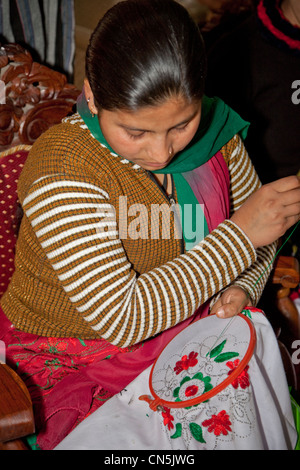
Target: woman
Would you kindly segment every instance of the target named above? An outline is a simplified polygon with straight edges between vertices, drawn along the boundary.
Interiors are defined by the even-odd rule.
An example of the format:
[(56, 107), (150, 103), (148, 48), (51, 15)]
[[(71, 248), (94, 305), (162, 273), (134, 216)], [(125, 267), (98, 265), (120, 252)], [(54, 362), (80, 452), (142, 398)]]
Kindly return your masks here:
[[(24, 211), (16, 254), (16, 272), (1, 303), (4, 314), (2, 336), (7, 345), (8, 363), (18, 363), (18, 371), (25, 375), (35, 403), (39, 432), (37, 442), (42, 448), (53, 448), (79, 420), (106, 398), (118, 392), (154, 361), (166, 343), (188, 324), (208, 314), (209, 307), (220, 316), (233, 316), (246, 306), (257, 303), (267, 278), (278, 237), (299, 219), (300, 183), (295, 176), (259, 189), (260, 183), (244, 149), (241, 137), (245, 135), (247, 124), (217, 99), (210, 100), (204, 97), (205, 58), (201, 36), (185, 10), (174, 1), (130, 0), (116, 4), (102, 19), (93, 34), (87, 52), (85, 89), (78, 103), (78, 113), (43, 135), (33, 147), (19, 182), (19, 195)], [(169, 220), (167, 234), (165, 220)]]

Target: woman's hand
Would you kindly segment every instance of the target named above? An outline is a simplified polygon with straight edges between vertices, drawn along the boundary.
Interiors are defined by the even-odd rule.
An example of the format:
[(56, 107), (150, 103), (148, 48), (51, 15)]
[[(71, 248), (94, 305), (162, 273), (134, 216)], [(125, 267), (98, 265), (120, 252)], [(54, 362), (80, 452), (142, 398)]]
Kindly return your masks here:
[(234, 316), (239, 313), (247, 306), (252, 306), (251, 300), (244, 290), (237, 286), (232, 286), (225, 290), (225, 291), (211, 309), (211, 313), (215, 313), (218, 317), (223, 318), (228, 318)]
[(293, 225), (299, 221), (300, 217), (300, 179), (296, 176), (289, 176), (270, 183), (263, 186), (250, 196), (248, 200), (232, 215), (231, 220), (239, 226), (249, 238), (254, 246), (256, 248), (270, 244), (282, 236)]

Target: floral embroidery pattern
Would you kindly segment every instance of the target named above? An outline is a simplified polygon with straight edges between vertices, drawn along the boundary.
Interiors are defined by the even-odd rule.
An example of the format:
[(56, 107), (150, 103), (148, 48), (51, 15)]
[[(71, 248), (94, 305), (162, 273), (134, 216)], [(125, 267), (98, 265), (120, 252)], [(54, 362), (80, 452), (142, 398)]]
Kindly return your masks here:
[(227, 340), (225, 340), (211, 350), (209, 354), (210, 358), (213, 358), (215, 362), (219, 362), (218, 363), (227, 361), (232, 358), (237, 356), (240, 354), (237, 352), (233, 352), (233, 351), (222, 353), (223, 350)]
[[(181, 380), (179, 385), (173, 391), (173, 396), (176, 401), (184, 401), (203, 394), (214, 388), (209, 375), (205, 376), (202, 372), (198, 372), (192, 376), (186, 376)], [(225, 435), (232, 431), (230, 418), (226, 411), (222, 410), (217, 414), (213, 414), (210, 419), (203, 421), (201, 426), (193, 421), (189, 423), (188, 428), (192, 436), (197, 442), (205, 444), (206, 442), (203, 435), (203, 428), (207, 428), (207, 432), (212, 433), (216, 436)], [(239, 352), (231, 351), (224, 352), (227, 340), (225, 339), (212, 349), (207, 356), (209, 361), (220, 363), (226, 362), (226, 366), (229, 368), (228, 377), (236, 370), (240, 363), (240, 359), (233, 359), (239, 355)], [(173, 430), (175, 424), (175, 432), (169, 437), (172, 439), (181, 438), (184, 426), (180, 422), (174, 423), (174, 419), (169, 408), (165, 408), (162, 413), (163, 423), (169, 431)], [(181, 360), (176, 362), (174, 369), (175, 374), (177, 375), (198, 364), (198, 352), (192, 351), (190, 353), (182, 356)], [(232, 385), (236, 390), (238, 387), (245, 389), (250, 386), (250, 382), (248, 372), (249, 366), (246, 366), (239, 376), (232, 381)], [(185, 409), (192, 408), (191, 406)]]
[[(246, 410), (249, 405), (249, 393), (246, 389), (250, 387), (249, 364), (241, 371), (237, 377), (230, 377), (231, 382), (222, 388), (222, 382), (234, 372), (234, 376), (240, 368), (244, 350), (247, 346), (246, 336), (241, 339), (231, 334), (214, 342), (215, 335), (213, 331), (203, 342), (186, 344), (181, 353), (177, 353), (171, 363), (167, 360), (162, 362), (161, 375), (155, 382), (158, 392), (164, 392), (167, 402), (172, 394), (175, 402), (182, 402), (182, 408), (169, 409), (165, 408), (162, 413), (163, 424), (171, 440), (181, 439), (189, 446), (198, 448), (196, 443), (205, 444), (205, 448), (217, 447), (219, 439), (224, 440), (221, 436), (228, 436), (228, 440), (235, 439), (235, 429), (236, 423), (243, 423), (248, 433), (249, 423)], [(246, 310), (241, 312), (251, 319), (251, 313)], [(236, 405), (231, 408), (226, 405), (233, 400)], [(214, 397), (213, 388), (217, 387), (219, 393)], [(202, 396), (211, 391), (209, 398)], [(185, 406), (190, 401), (194, 405)], [(201, 396), (202, 402), (196, 403)], [(239, 391), (237, 396), (233, 390)], [(245, 394), (241, 394), (241, 390), (245, 390)]]
[[(249, 376), (247, 372), (249, 368), (248, 364), (243, 371), (241, 373), (231, 384), (236, 390), (239, 386), (243, 389), (245, 389), (250, 386), (250, 381)], [(226, 366), (230, 368), (230, 370), (227, 375), (229, 375), (237, 368), (241, 360), (237, 359), (234, 361), (227, 361)]]
[(192, 377), (187, 376), (182, 379), (179, 386), (174, 389), (173, 395), (176, 401), (183, 401), (184, 399), (188, 399), (196, 395), (201, 395), (207, 392), (213, 388), (213, 385), (210, 383), (212, 379), (208, 376), (204, 377), (202, 373), (198, 372)]
[(171, 439), (175, 439), (181, 437), (182, 433), (182, 424), (180, 423), (176, 423), (176, 429), (175, 433), (171, 436), (170, 437)]
[(232, 431), (230, 425), (231, 427), (231, 422), (228, 415), (224, 409), (216, 415), (212, 415), (211, 419), (206, 420), (202, 422), (203, 426), (208, 428), (208, 432), (212, 433), (213, 432), (216, 436), (220, 436), (221, 434), (226, 435), (228, 434), (228, 431)]
[(174, 428), (174, 423), (173, 425), (174, 418), (170, 413), (170, 409), (166, 407), (162, 413), (162, 417), (164, 418), (163, 424), (168, 427), (168, 430), (170, 430)]
[(183, 356), (180, 361), (177, 362), (174, 368), (174, 370), (177, 375), (184, 370), (186, 370), (191, 367), (195, 366), (198, 362), (198, 361), (196, 358), (198, 354), (198, 353), (195, 352), (193, 350), (188, 356), (186, 355)]
[(38, 348), (39, 349), (44, 352), (53, 353), (57, 353), (61, 352), (66, 351), (68, 347), (68, 343), (64, 341), (58, 340), (60, 339), (49, 337), (51, 338), (47, 338), (47, 342), (39, 345)]
[(196, 440), (201, 443), (206, 443), (206, 442), (203, 437), (203, 432), (201, 426), (200, 426), (196, 423), (191, 422), (189, 425), (189, 429), (190, 429), (192, 435), (195, 439)]
[[(230, 432), (232, 432), (230, 418), (226, 411), (222, 409), (217, 415), (213, 414), (210, 419), (204, 420), (201, 425), (208, 428), (207, 429), (209, 433), (214, 433), (215, 436), (226, 435)], [(203, 436), (203, 431), (201, 426), (196, 423), (192, 422), (189, 424), (189, 428), (192, 435), (198, 442), (202, 443), (206, 443), (206, 442)], [(174, 428), (174, 423), (173, 425), (174, 417), (170, 413), (170, 409), (166, 408), (162, 415), (164, 419), (163, 423), (170, 430)], [(181, 437), (182, 433), (182, 423), (176, 423), (176, 428), (175, 433), (171, 436), (171, 439), (175, 439)]]
[(252, 319), (252, 317), (251, 313), (256, 312), (261, 314), (262, 312), (261, 310), (255, 307), (246, 307), (241, 313), (245, 315), (247, 317), (251, 319)]
[[(207, 392), (213, 388), (210, 375), (204, 376), (200, 371), (191, 377), (186, 375), (180, 382), (179, 386), (173, 390), (173, 396), (176, 401), (184, 401), (203, 394)], [(234, 361), (228, 361), (240, 355), (236, 351), (223, 352), (227, 341), (226, 339), (209, 351), (209, 359), (217, 363), (227, 362), (226, 364), (229, 369), (228, 376), (238, 367), (240, 361), (237, 359)], [(213, 416), (209, 419), (204, 421), (202, 425), (208, 428), (208, 432), (213, 432), (217, 437), (221, 434), (227, 435), (231, 428), (231, 423), (226, 412), (223, 410), (218, 414)], [(182, 356), (181, 360), (176, 362), (174, 369), (175, 374), (178, 375), (182, 372), (198, 364), (198, 352), (192, 351), (190, 353)], [(190, 432), (194, 439), (201, 443), (206, 443), (203, 434), (202, 426), (194, 422), (189, 422), (189, 428)], [(235, 389), (240, 385), (243, 389), (249, 386), (249, 378), (247, 373), (248, 365), (241, 374), (232, 383)], [(162, 413), (163, 423), (169, 431), (174, 429), (174, 418), (171, 414), (170, 409), (166, 408)], [(182, 436), (182, 423), (175, 423), (175, 431), (170, 437), (172, 440)], [(191, 406), (185, 409), (192, 408)]]

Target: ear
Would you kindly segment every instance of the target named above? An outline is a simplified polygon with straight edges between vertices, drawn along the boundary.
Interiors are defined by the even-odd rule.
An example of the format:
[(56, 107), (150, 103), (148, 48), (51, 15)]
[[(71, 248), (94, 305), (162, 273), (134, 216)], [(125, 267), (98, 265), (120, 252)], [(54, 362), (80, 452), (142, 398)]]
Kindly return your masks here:
[(93, 92), (92, 91), (89, 82), (87, 78), (85, 78), (84, 81), (84, 90), (85, 96), (87, 100), (89, 109), (92, 114), (96, 115), (98, 114), (98, 110), (96, 106), (95, 105)]

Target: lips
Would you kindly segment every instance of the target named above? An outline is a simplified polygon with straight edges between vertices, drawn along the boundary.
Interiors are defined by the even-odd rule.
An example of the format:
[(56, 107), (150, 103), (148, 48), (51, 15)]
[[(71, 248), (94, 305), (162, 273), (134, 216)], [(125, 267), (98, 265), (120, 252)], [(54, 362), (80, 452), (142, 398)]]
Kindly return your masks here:
[(168, 164), (170, 160), (167, 160), (169, 161), (158, 163), (148, 162), (144, 162), (144, 166), (146, 166), (156, 168), (163, 168), (168, 165)]

